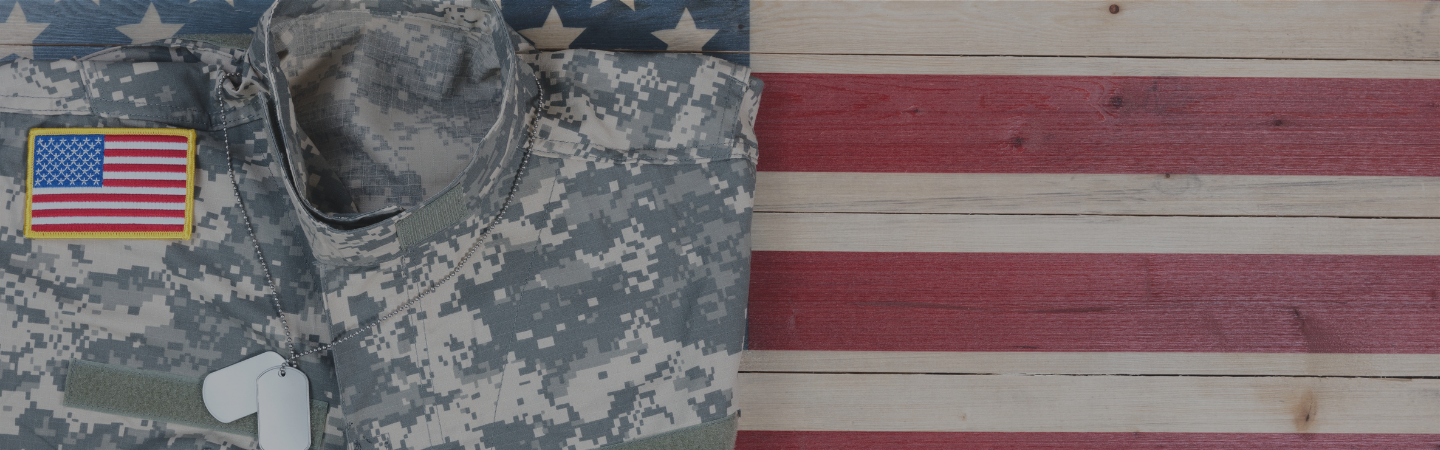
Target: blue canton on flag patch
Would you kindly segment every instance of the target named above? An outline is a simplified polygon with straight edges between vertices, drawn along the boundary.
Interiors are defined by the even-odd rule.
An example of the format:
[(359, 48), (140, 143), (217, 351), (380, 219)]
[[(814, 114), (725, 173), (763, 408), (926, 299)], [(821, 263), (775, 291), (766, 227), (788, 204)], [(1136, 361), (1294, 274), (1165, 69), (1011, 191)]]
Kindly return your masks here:
[(101, 186), (103, 178), (103, 135), (54, 135), (50, 136), (37, 136), (35, 140), (34, 187), (64, 187)]

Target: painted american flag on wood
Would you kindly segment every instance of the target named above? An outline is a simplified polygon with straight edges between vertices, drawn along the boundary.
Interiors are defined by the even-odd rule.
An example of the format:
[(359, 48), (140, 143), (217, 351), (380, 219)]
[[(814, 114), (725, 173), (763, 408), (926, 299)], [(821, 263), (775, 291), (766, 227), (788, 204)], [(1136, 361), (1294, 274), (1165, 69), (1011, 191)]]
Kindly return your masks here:
[(1422, 20), (1425, 5), (1382, 2), (1086, 2), (752, 1), (752, 66), (767, 83), (757, 128), (762, 146), (750, 312), (750, 347), (743, 373), (741, 449), (1426, 449), (1440, 445), (1439, 340), (1436, 336), (1440, 230), (1435, 225), (1440, 99), (1436, 54), (1392, 41), (1394, 30)]
[[(1440, 25), (1431, 2), (1217, 2), (786, 0), (649, 2), (644, 0), (504, 0), (506, 20), (541, 47), (710, 52), (751, 66), (767, 82), (758, 127), (762, 148), (754, 233), (750, 341), (742, 376), (740, 449), (1432, 449), (1440, 445), (1440, 301), (1440, 180)], [(18, 55), (80, 54), (86, 45), (125, 44), (162, 33), (232, 32), (250, 25), (263, 6), (252, 0), (143, 3), (76, 0), (1, 2), (0, 36), (29, 36), (45, 47), (14, 46)], [(115, 30), (97, 34), (68, 20), (103, 16)]]

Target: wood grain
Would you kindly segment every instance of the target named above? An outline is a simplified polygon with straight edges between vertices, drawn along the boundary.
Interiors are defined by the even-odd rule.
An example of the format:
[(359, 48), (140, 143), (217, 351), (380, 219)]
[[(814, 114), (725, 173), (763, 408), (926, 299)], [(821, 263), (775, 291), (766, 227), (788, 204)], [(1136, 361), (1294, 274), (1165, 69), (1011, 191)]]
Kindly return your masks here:
[(1434, 433), (1440, 418), (1440, 379), (1301, 378), (1285, 377), (1166, 377), (1084, 376), (833, 374), (787, 374), (743, 373), (736, 389), (736, 402), (743, 413), (740, 420), (741, 430), (843, 431), (1068, 432), (1293, 433)]
[(901, 252), (1125, 253), (1272, 254), (1388, 255), (1440, 255), (1440, 219), (1395, 219), (1220, 217), (886, 214), (820, 213), (755, 213), (753, 219), (753, 249), (760, 251)]
[(736, 450), (943, 450), (966, 449), (1005, 450), (1148, 450), (1171, 449), (1208, 450), (1433, 450), (1440, 446), (1440, 434), (1336, 434), (1256, 433), (1071, 433), (1054, 432), (1036, 433), (954, 432), (812, 432), (790, 431), (741, 431), (738, 438)]
[[(1108, 1), (841, 1), (753, 0), (751, 4), (751, 50), (763, 53), (1062, 56), (1124, 56), (1210, 58), (1440, 60), (1440, 21), (1434, 20), (1436, 12), (1427, 2), (1336, 1), (1332, 2)], [(1111, 4), (1119, 5), (1118, 14), (1108, 11)]]
[(755, 53), (751, 55), (751, 69), (760, 73), (935, 75), (963, 75), (1185, 77), (1311, 78), (1440, 79), (1440, 62), (1428, 61), (1231, 59), (1166, 58), (1062, 57), (968, 56), (792, 54)]
[(1440, 336), (1433, 331), (1440, 318), (1440, 256), (1189, 255), (1116, 254), (761, 252), (752, 254), (748, 349), (757, 350), (931, 351), (972, 352), (1178, 352), (1243, 353), (1440, 353)]
[(971, 374), (1078, 375), (1216, 375), (1390, 377), (1432, 377), (1440, 372), (1440, 354), (1244, 353), (1132, 352), (972, 352), (748, 350), (743, 355), (741, 370), (745, 372), (872, 373)]
[(1227, 216), (1425, 217), (1440, 217), (1440, 177), (1359, 177), (1107, 174), (969, 174), (790, 172), (759, 172), (755, 192), (756, 212), (861, 212), (892, 213), (1159, 215)]
[(1440, 176), (1440, 104), (1440, 80), (1221, 78), (758, 74), (766, 83), (756, 131), (761, 147), (760, 170), (802, 172), (1051, 173), (1373, 176)]

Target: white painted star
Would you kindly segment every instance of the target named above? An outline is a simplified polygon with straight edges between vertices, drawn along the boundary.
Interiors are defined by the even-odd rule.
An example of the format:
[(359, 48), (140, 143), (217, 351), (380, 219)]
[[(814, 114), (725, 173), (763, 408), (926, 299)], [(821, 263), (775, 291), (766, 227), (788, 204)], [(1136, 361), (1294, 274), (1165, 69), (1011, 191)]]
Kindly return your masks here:
[(536, 47), (547, 50), (554, 49), (566, 49), (579, 35), (585, 31), (585, 27), (564, 27), (556, 9), (553, 6), (548, 16), (542, 27), (517, 30), (522, 35), (535, 42)]
[[(49, 23), (29, 23), (26, 18), (18, 0), (4, 23), (0, 23), (0, 36), (4, 36), (7, 41), (33, 43), (35, 38), (48, 27)], [(14, 49), (3, 56), (14, 54), (22, 58), (33, 58), (33, 46), (27, 45), (18, 45), (14, 46), (4, 46), (8, 49)]]
[(651, 34), (667, 43), (667, 50), (678, 51), (700, 51), (705, 44), (720, 30), (716, 29), (698, 29), (692, 17), (687, 8), (682, 11), (682, 15), (675, 28), (667, 30), (657, 30)]
[(140, 23), (115, 27), (116, 29), (132, 39), (132, 44), (144, 43), (160, 39), (170, 38), (184, 26), (183, 24), (172, 24), (162, 23), (154, 5), (152, 1)]
[[(634, 4), (635, 0), (617, 0), (632, 10), (636, 9)], [(592, 0), (592, 4), (590, 5), (592, 8), (601, 4), (609, 0)]]

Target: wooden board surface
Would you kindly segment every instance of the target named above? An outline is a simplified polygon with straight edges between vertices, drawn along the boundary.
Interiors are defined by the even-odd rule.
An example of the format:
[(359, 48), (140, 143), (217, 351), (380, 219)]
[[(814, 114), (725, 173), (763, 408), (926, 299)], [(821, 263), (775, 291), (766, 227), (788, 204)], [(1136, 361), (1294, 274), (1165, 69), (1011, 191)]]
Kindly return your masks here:
[(1269, 176), (1163, 174), (961, 174), (817, 172), (760, 172), (757, 181), (755, 210), (760, 212), (983, 214), (1242, 216), (1290, 217), (1391, 217), (1440, 218), (1440, 204), (1435, 193), (1440, 191), (1440, 178), (1421, 177)]
[(908, 374), (786, 374), (742, 373), (736, 400), (743, 412), (739, 425), (745, 430), (834, 431), (1094, 432), (1227, 433), (1434, 433), (1440, 420), (1440, 379), (1247, 377), (1059, 376), (990, 375), (980, 376)]
[(1440, 338), (1433, 325), (1440, 322), (1440, 298), (1435, 274), (1440, 258), (1429, 256), (1245, 255), (1143, 254), (756, 252), (753, 261), (749, 348), (759, 350), (1101, 352), (1386, 353), (1440, 354)]
[[(752, 51), (762, 53), (958, 55), (1118, 56), (1147, 57), (1392, 60), (1440, 60), (1440, 23), (1430, 2), (1310, 1), (1122, 1), (971, 1), (887, 0), (755, 0), (751, 1)], [(1118, 5), (1118, 12), (1111, 13), (1110, 5)]]
[(1440, 107), (1440, 80), (1235, 78), (972, 76), (922, 75), (759, 74), (767, 84), (755, 133), (767, 147), (759, 166), (764, 171), (821, 172), (1040, 173), (1373, 176), (1440, 176)]
[(1440, 255), (1440, 219), (1344, 218), (1320, 218), (1136, 216), (896, 214), (777, 213), (755, 213), (753, 245), (756, 251), (916, 252), (1115, 253), (1274, 254), (1405, 255)]

